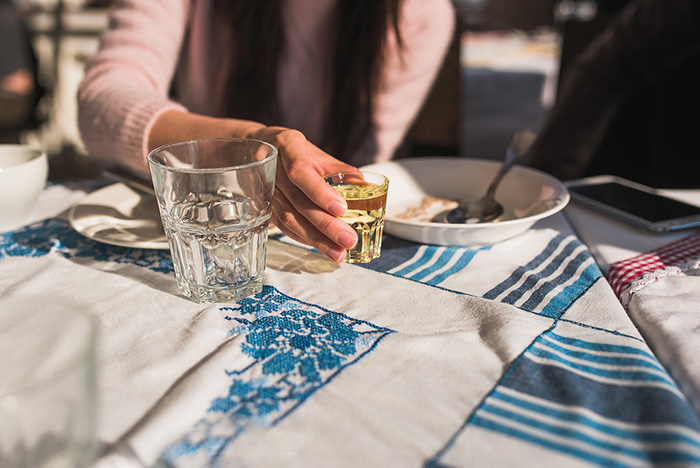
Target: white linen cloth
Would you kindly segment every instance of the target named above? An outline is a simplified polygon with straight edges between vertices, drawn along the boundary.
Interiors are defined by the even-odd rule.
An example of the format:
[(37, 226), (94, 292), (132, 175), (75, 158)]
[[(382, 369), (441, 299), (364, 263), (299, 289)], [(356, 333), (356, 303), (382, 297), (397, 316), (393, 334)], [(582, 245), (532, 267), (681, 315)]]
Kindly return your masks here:
[[(469, 249), (419, 245), (386, 236), (381, 257), (367, 265), (338, 265), (281, 237), (270, 240), (264, 292), (235, 304), (197, 304), (178, 295), (168, 251), (132, 249), (96, 243), (74, 232), (59, 210), (42, 220), (0, 236), (0, 312), (3, 300), (26, 301), (28, 312), (44, 297), (95, 315), (99, 325), (98, 352), (99, 440), (103, 451), (96, 467), (189, 466), (379, 466), (623, 466), (700, 465), (700, 420), (675, 382), (652, 353), (608, 285), (585, 245), (574, 236), (562, 214), (540, 223), (522, 235), (495, 245)], [(58, 192), (52, 186), (43, 197), (53, 198)]]
[(700, 316), (697, 312), (700, 301), (700, 233), (693, 234), (647, 253), (612, 264), (608, 276), (609, 280), (629, 314), (661, 361), (665, 363), (695, 407), (696, 412), (700, 413), (700, 367), (697, 362), (697, 357), (700, 353)]

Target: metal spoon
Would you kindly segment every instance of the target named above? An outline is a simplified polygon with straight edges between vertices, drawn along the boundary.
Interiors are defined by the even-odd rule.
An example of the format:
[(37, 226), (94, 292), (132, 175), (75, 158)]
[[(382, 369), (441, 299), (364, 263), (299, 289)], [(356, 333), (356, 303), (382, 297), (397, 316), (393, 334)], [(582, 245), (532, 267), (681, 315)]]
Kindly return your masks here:
[(489, 186), (485, 195), (477, 200), (468, 203), (460, 202), (458, 207), (440, 213), (433, 218), (432, 222), (455, 223), (484, 223), (494, 221), (503, 214), (504, 208), (494, 197), (496, 190), (503, 177), (513, 165), (521, 160), (523, 155), (527, 152), (538, 135), (534, 131), (526, 130), (515, 133), (506, 153), (505, 160)]

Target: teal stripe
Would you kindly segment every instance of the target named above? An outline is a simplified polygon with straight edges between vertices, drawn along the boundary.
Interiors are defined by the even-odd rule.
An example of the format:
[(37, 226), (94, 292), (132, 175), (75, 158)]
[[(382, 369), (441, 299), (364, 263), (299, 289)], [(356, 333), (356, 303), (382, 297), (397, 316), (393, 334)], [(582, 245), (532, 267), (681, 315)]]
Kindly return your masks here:
[(486, 412), (531, 427), (535, 428), (560, 437), (564, 437), (573, 441), (581, 442), (594, 447), (615, 453), (619, 453), (642, 460), (651, 460), (655, 462), (687, 462), (700, 463), (700, 457), (680, 450), (668, 449), (657, 449), (650, 447), (645, 450), (636, 449), (604, 441), (585, 433), (569, 427), (564, 427), (548, 423), (501, 408), (486, 404), (480, 411)]
[(460, 258), (451, 268), (429, 280), (427, 284), (433, 285), (437, 285), (441, 283), (454, 274), (460, 271), (466, 267), (471, 261), (474, 257), (481, 249), (477, 250), (468, 250), (463, 252)]
[(613, 344), (592, 342), (560, 335), (551, 331), (546, 334), (547, 337), (556, 340), (564, 344), (581, 348), (593, 350), (602, 352), (619, 353), (634, 355), (639, 355), (649, 357), (656, 360), (649, 352), (635, 347), (630, 346)]
[(696, 447), (700, 448), (700, 443), (697, 439), (687, 436), (680, 431), (656, 430), (645, 430), (642, 425), (638, 425), (638, 429), (624, 429), (611, 426), (598, 422), (587, 417), (582, 414), (571, 411), (560, 410), (512, 396), (497, 390), (492, 394), (492, 398), (511, 404), (520, 408), (567, 422), (574, 422), (585, 425), (599, 431), (619, 438), (647, 443), (660, 443), (671, 442), (686, 443)]
[(539, 342), (548, 348), (556, 350), (573, 357), (590, 361), (602, 364), (618, 365), (635, 366), (644, 367), (657, 370), (665, 373), (666, 372), (658, 363), (635, 357), (605, 356), (585, 351), (575, 351), (559, 345), (554, 341), (545, 339)]
[(574, 258), (560, 275), (554, 278), (548, 280), (538, 288), (534, 289), (542, 279), (547, 278), (561, 267), (569, 258), (572, 252), (582, 245), (577, 240), (571, 239), (568, 244), (564, 246), (561, 252), (544, 268), (538, 272), (534, 272), (526, 278), (518, 288), (512, 291), (504, 298), (503, 302), (513, 304), (528, 293), (532, 291), (531, 296), (523, 306), (524, 309), (531, 310), (546, 296), (547, 288), (552, 288), (567, 281), (575, 272), (577, 268), (585, 259), (581, 254)]
[(408, 277), (414, 280), (419, 281), (443, 267), (447, 264), (456, 253), (458, 249), (452, 248), (447, 248), (440, 256), (437, 261), (433, 263), (430, 267), (424, 269), (414, 275)]
[(432, 258), (438, 247), (434, 246), (429, 246), (424, 252), (422, 256), (419, 259), (403, 268), (395, 273), (395, 275), (405, 277), (410, 273), (423, 266)]
[(595, 262), (586, 268), (575, 282), (566, 287), (551, 300), (544, 308), (540, 314), (547, 317), (554, 318), (558, 317), (561, 313), (597, 280), (603, 276)]
[(541, 446), (550, 449), (571, 455), (597, 465), (612, 468), (629, 468), (630, 465), (624, 464), (610, 458), (604, 457), (594, 453), (574, 447), (568, 446), (524, 431), (501, 424), (493, 421), (487, 420), (477, 416), (474, 421), (475, 425), (482, 427), (489, 430), (518, 438)]
[(563, 234), (559, 234), (552, 239), (550, 241), (544, 250), (526, 265), (519, 267), (504, 281), (483, 295), (484, 299), (494, 299), (510, 288), (517, 284), (522, 277), (529, 272), (535, 269), (540, 265), (543, 264), (565, 239), (570, 236)]
[(540, 348), (531, 348), (528, 353), (536, 356), (550, 359), (562, 363), (571, 368), (585, 372), (589, 374), (619, 380), (625, 380), (635, 382), (658, 382), (667, 384), (675, 390), (679, 390), (670, 378), (649, 373), (645, 370), (624, 370), (620, 369), (610, 370), (600, 369), (582, 364), (572, 362), (556, 354)]

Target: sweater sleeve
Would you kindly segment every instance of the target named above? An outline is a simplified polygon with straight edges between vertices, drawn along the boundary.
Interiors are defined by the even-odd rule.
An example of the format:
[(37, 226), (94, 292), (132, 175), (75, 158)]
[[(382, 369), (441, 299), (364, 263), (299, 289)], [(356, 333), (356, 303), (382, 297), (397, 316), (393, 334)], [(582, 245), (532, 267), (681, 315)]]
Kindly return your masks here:
[(185, 109), (168, 98), (168, 93), (184, 37), (191, 0), (118, 0), (111, 15), (109, 28), (104, 34), (99, 51), (88, 64), (85, 76), (78, 90), (78, 116), (80, 132), (88, 152), (94, 157), (122, 165), (138, 172), (147, 173), (147, 140), (150, 129), (157, 117), (167, 109)]
[(403, 45), (399, 46), (394, 36), (389, 36), (388, 53), (379, 92), (375, 102), (373, 121), (374, 132), (360, 147), (352, 162), (358, 165), (373, 162), (385, 161), (391, 159), (417, 115), (429, 92), (443, 62), (454, 33), (455, 23), (455, 13), (450, 0), (406, 0), (402, 9), (399, 24), (399, 29)]

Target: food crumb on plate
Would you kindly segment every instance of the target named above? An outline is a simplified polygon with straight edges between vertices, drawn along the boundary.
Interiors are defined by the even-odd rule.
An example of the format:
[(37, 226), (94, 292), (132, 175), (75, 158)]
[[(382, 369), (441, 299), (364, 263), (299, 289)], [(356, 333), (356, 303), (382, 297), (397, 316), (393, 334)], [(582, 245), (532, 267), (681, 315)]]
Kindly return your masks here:
[(420, 205), (407, 208), (405, 211), (395, 216), (395, 218), (407, 220), (411, 221), (430, 222), (434, 216), (443, 211), (454, 208), (458, 206), (458, 201), (426, 195), (422, 200)]

